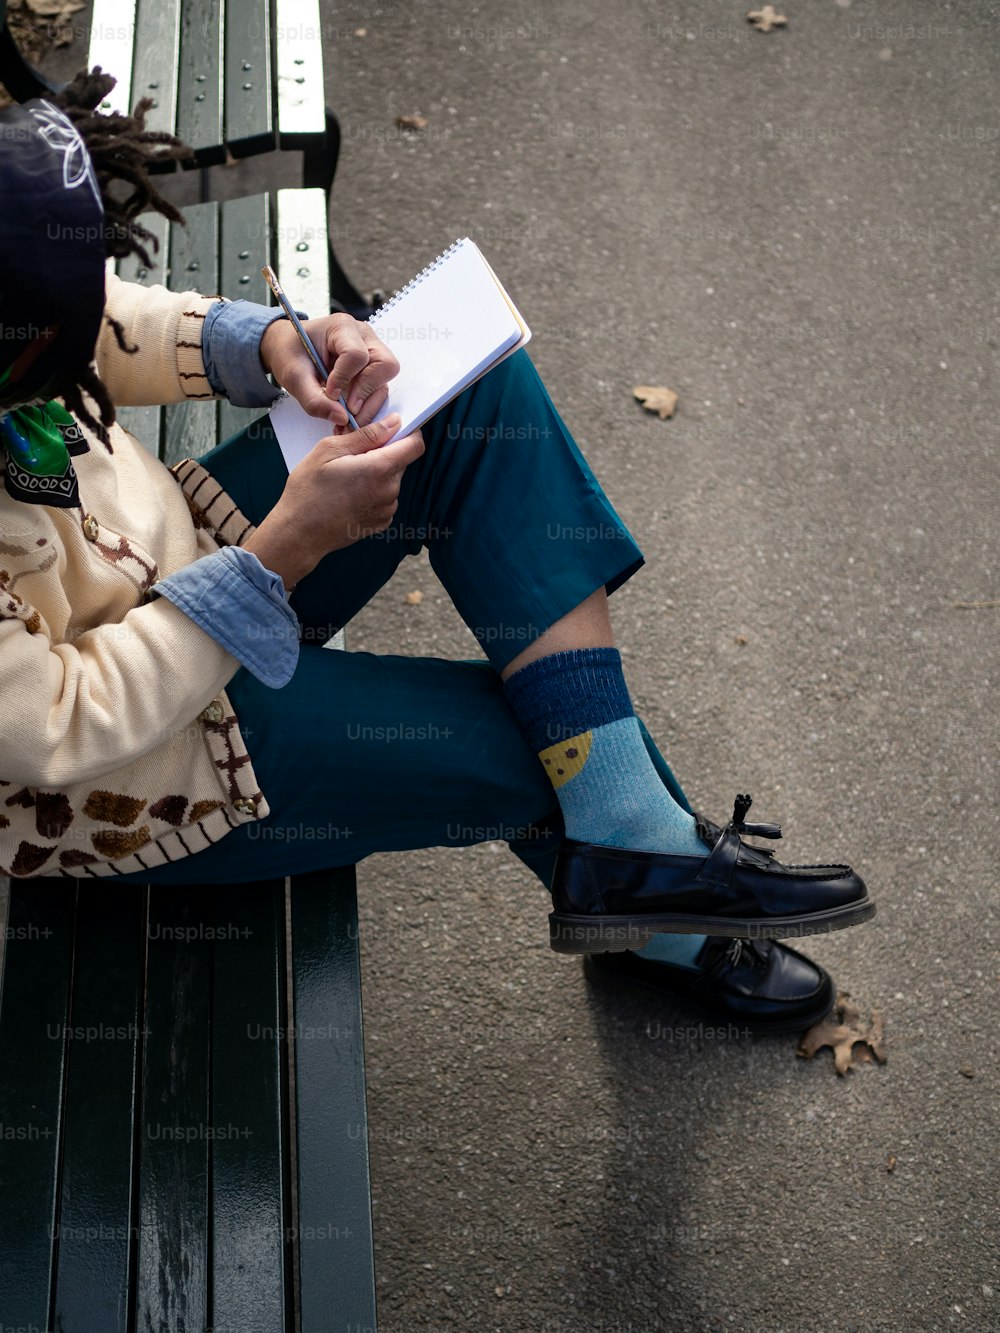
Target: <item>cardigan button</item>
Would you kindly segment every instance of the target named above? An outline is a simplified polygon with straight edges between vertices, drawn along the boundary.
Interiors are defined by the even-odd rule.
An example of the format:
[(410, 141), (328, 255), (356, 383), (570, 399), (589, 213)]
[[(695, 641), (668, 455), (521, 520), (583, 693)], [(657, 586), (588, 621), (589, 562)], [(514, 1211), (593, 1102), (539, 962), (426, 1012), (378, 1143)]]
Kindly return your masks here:
[(248, 816), (252, 816), (256, 815), (256, 802), (251, 798), (242, 798), (234, 801), (233, 806), (234, 810), (241, 814)]
[(218, 723), (222, 721), (224, 716), (224, 709), (222, 703), (217, 699), (206, 706), (199, 715), (200, 719), (206, 722), (213, 723)]
[(94, 516), (88, 513), (83, 517), (81, 526), (86, 539), (92, 542), (96, 542), (100, 534), (99, 524)]

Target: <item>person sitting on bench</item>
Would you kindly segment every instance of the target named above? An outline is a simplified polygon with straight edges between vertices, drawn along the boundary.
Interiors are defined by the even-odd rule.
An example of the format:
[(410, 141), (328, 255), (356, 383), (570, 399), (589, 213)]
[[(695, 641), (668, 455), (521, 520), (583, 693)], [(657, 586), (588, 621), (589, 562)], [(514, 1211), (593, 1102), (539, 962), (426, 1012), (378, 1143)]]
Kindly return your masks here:
[[(512, 355), (411, 435), (388, 444), (398, 420), (373, 421), (398, 364), (368, 326), (340, 313), (306, 324), (332, 369), (321, 386), (281, 309), (105, 279), (105, 257), (144, 252), (143, 208), (177, 215), (153, 188), (144, 168), (152, 153), (182, 150), (135, 118), (95, 112), (112, 81), (96, 72), (78, 77), (63, 94), (0, 112), (0, 181), (7, 200), (0, 252), (0, 425), (4, 487), (0, 495), (0, 872), (16, 876), (111, 877), (152, 884), (237, 883), (357, 862), (373, 852), (465, 844), (500, 835), (553, 893), (552, 946), (592, 956), (591, 974), (640, 981), (762, 1030), (797, 1030), (822, 1016), (833, 996), (825, 971), (772, 938), (851, 926), (874, 913), (863, 880), (847, 866), (784, 866), (741, 835), (779, 836), (775, 826), (746, 823), (750, 798), (741, 796), (724, 828), (695, 813), (631, 705), (607, 605), (644, 559), (567, 430), (524, 350)], [(217, 397), (264, 409), (276, 395), (269, 373), (332, 431), (289, 476), (266, 418), (202, 458), (167, 469), (115, 424), (115, 406)], [(322, 647), (421, 546), (488, 661), (325, 652)], [(348, 431), (339, 389), (361, 426)]]

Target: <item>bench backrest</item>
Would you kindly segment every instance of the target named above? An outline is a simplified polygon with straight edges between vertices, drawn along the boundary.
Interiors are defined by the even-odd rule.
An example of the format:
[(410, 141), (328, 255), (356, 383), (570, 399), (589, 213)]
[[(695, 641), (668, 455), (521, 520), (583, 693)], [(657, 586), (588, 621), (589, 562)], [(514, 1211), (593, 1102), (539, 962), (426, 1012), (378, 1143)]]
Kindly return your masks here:
[[(117, 84), (102, 108), (130, 112), (140, 98), (149, 97), (155, 102), (147, 117), (148, 127), (177, 135), (196, 151), (196, 160), (185, 165), (206, 166), (276, 148), (308, 149), (323, 145), (327, 134), (323, 63), (324, 42), (318, 0), (94, 0), (87, 63), (115, 76)], [(7, 0), (0, 0), (0, 81), (17, 101), (44, 95), (60, 87), (25, 59), (7, 26)], [(165, 161), (163, 169), (174, 170), (178, 163)]]
[(94, 0), (88, 61), (114, 75), (119, 82), (104, 106), (129, 111), (142, 96), (155, 101), (147, 121), (150, 127), (175, 134), (197, 151), (199, 166), (223, 161), (227, 151), (238, 158), (276, 148), (302, 148), (321, 141), (326, 133), (322, 31), (318, 0)]

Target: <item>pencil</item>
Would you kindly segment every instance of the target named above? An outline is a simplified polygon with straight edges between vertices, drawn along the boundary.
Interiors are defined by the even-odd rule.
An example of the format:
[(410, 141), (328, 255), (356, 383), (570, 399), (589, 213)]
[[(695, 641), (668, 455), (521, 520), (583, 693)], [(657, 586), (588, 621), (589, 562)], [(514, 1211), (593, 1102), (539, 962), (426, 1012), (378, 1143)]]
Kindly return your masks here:
[[(270, 288), (298, 336), (315, 367), (322, 382), (326, 383), (329, 373), (282, 288), (275, 272), (271, 266), (267, 264), (261, 271)], [(343, 394), (337, 396), (347, 415), (349, 424), (354, 431), (359, 429), (358, 423), (347, 407)]]

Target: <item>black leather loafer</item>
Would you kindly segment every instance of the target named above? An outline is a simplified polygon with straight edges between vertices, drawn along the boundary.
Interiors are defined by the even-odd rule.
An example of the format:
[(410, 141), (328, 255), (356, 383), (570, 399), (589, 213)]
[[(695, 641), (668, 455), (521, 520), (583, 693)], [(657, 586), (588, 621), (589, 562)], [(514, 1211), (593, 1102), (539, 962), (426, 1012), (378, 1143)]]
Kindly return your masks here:
[(584, 971), (589, 981), (616, 986), (623, 984), (640, 987), (715, 1022), (760, 1035), (798, 1033), (823, 1019), (830, 1009), (836, 993), (830, 975), (814, 961), (773, 940), (754, 942), (709, 936), (698, 955), (694, 969), (642, 957), (632, 952), (591, 954), (583, 958)]
[(553, 910), (549, 917), (551, 947), (557, 952), (581, 954), (641, 949), (655, 933), (697, 933), (747, 939), (795, 937), (841, 929), (870, 919), (876, 911), (862, 879), (847, 865), (784, 866), (768, 851), (742, 843), (741, 834), (774, 838), (782, 836), (778, 825), (745, 823), (752, 798), (741, 795), (736, 799), (732, 821), (723, 829), (696, 813), (699, 836), (710, 850), (706, 857), (649, 853), (565, 840), (561, 847), (552, 882)]

